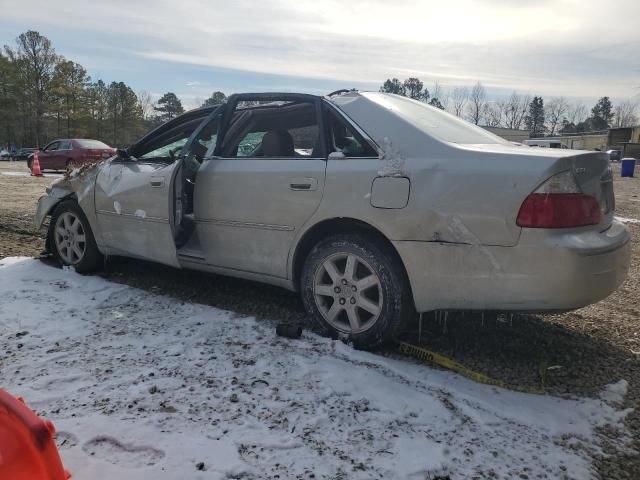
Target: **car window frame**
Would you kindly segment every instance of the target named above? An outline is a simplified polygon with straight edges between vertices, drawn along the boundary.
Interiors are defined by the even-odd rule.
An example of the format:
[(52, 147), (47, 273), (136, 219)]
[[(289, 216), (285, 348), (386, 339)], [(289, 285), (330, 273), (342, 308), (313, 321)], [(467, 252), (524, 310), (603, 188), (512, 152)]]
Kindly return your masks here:
[[(248, 160), (296, 160), (303, 161), (315, 159), (316, 160), (327, 160), (328, 151), (326, 139), (324, 117), (322, 109), (322, 101), (321, 97), (308, 94), (286, 93), (249, 93), (245, 94), (235, 94), (230, 96), (222, 116), (222, 120), (220, 125), (213, 157), (223, 159)], [(315, 111), (317, 125), (320, 145), (318, 156), (267, 157), (232, 156), (222, 155), (221, 152), (224, 141), (229, 129), (230, 123), (237, 108), (238, 103), (244, 101), (292, 101), (307, 102), (313, 104)]]
[[(165, 157), (158, 157), (142, 158), (135, 155), (136, 150), (143, 148), (157, 138), (167, 134), (174, 130), (184, 123), (195, 121), (198, 117), (192, 118), (194, 114), (200, 113), (193, 110), (169, 120), (150, 130), (136, 142), (128, 148), (124, 150), (124, 154), (117, 155), (111, 163), (124, 164), (132, 162), (149, 163), (163, 163), (170, 164), (182, 159), (186, 150), (184, 149), (191, 145), (193, 139), (202, 129), (205, 124), (219, 109), (221, 105), (214, 105), (195, 109), (202, 111), (203, 115), (201, 116), (200, 121), (195, 128), (187, 138), (185, 145), (178, 150), (173, 158)], [(209, 112), (203, 111), (204, 109), (209, 110)]]
[[(372, 156), (351, 156), (345, 155), (344, 159), (382, 159), (384, 156), (384, 152), (380, 146), (349, 116), (337, 106), (325, 98), (323, 101), (323, 105), (327, 116), (332, 112), (348, 126), (352, 128), (358, 140), (358, 141), (366, 143), (378, 155)], [(330, 121), (327, 118), (327, 126), (325, 143), (328, 143), (329, 139), (333, 134)], [(328, 150), (333, 148), (334, 144), (332, 140), (332, 143), (327, 145)]]
[(42, 152), (46, 152), (46, 153), (54, 151), (58, 151), (58, 148), (54, 149), (49, 148), (54, 145), (62, 143), (58, 140), (55, 140), (46, 145), (43, 149)]
[(183, 148), (180, 153), (180, 158), (185, 158), (190, 154), (193, 143), (198, 139), (201, 134), (212, 122), (217, 120), (219, 122), (218, 129), (218, 133), (216, 133), (216, 141), (208, 147), (203, 158), (203, 162), (208, 158), (213, 155), (213, 151), (215, 150), (220, 131), (223, 113), (226, 106), (226, 104), (220, 104), (212, 111), (194, 131)]

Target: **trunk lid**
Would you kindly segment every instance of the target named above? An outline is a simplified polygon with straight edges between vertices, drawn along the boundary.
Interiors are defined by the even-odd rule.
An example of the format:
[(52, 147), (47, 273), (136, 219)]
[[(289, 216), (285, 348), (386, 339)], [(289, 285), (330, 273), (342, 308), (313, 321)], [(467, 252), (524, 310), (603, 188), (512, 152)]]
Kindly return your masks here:
[(102, 160), (107, 159), (114, 155), (114, 149), (108, 148), (97, 148), (95, 149), (84, 149), (83, 156), (85, 160)]
[(615, 200), (613, 188), (613, 178), (608, 154), (600, 152), (575, 151), (573, 155), (560, 157), (555, 163), (552, 169), (554, 174), (566, 171), (572, 171), (576, 182), (583, 193), (594, 197), (600, 206), (601, 220), (599, 224), (591, 227), (596, 227), (601, 231), (609, 227), (613, 221), (615, 205)]

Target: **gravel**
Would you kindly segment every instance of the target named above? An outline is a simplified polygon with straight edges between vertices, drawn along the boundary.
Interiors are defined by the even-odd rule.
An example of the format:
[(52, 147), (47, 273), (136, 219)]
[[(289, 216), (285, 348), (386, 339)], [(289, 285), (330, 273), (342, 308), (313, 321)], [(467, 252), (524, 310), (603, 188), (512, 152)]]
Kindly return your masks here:
[[(634, 409), (627, 417), (627, 426), (634, 438), (633, 450), (621, 451), (605, 440), (616, 433), (601, 431), (604, 442), (603, 453), (596, 461), (593, 468), (601, 479), (640, 479), (640, 311), (640, 303), (637, 298), (640, 278), (640, 223), (628, 223), (632, 236), (632, 263), (629, 278), (617, 292), (595, 305), (560, 315), (518, 315), (472, 314), (424, 315), (422, 333), (418, 339), (418, 322), (409, 325), (403, 339), (450, 356), (466, 366), (512, 384), (528, 386), (544, 386), (553, 396), (595, 396), (607, 385), (623, 379), (630, 385), (622, 407)], [(305, 323), (304, 309), (297, 295), (278, 288), (247, 281), (194, 272), (182, 271), (137, 260), (115, 259), (101, 275), (118, 282), (174, 297), (179, 300), (197, 302), (243, 314), (295, 323)], [(0, 163), (0, 257), (21, 255), (36, 256), (44, 249), (43, 233), (34, 231), (32, 224), (36, 201), (52, 179), (3, 175), (7, 171), (27, 171), (24, 163)], [(640, 179), (620, 178), (618, 165), (614, 165), (617, 216), (640, 220)]]

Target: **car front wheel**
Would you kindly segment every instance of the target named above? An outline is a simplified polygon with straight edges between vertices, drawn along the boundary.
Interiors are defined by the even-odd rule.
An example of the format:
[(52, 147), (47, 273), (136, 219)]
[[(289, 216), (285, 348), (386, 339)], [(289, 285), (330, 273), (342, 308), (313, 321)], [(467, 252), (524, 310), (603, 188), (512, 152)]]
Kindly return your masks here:
[(53, 254), (62, 266), (72, 266), (79, 273), (87, 273), (98, 269), (103, 259), (96, 245), (89, 223), (79, 205), (74, 200), (67, 200), (60, 203), (53, 212), (49, 229), (49, 245)]
[(308, 255), (303, 268), (301, 284), (303, 302), (315, 326), (325, 335), (345, 338), (359, 348), (371, 349), (382, 345), (394, 339), (411, 310), (409, 290), (400, 262), (387, 246), (357, 234), (332, 236), (318, 243)]

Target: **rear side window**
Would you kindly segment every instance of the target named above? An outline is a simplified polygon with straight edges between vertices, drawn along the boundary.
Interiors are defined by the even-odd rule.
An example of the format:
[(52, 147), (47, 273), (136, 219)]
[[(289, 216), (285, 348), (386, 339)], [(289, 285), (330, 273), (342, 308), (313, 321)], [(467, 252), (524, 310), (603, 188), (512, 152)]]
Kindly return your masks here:
[(360, 135), (356, 132), (353, 126), (348, 123), (346, 119), (330, 108), (327, 109), (329, 142), (331, 152), (341, 152), (347, 157), (379, 157), (374, 148)]
[(61, 150), (71, 150), (72, 148), (72, 146), (71, 141), (67, 140), (63, 141), (61, 141), (59, 146), (58, 149)]
[(274, 101), (264, 102), (241, 101), (232, 115), (221, 149), (221, 155), (225, 157), (259, 157), (264, 158), (309, 157), (319, 157), (322, 151), (317, 120), (316, 105), (309, 101), (292, 101), (275, 99)]
[(87, 139), (79, 139), (81, 140), (76, 140), (78, 144), (81, 148), (94, 149), (103, 149), (110, 148), (109, 146), (104, 143), (100, 141)]
[(460, 118), (419, 101), (396, 95), (373, 92), (364, 92), (362, 95), (398, 116), (426, 134), (447, 142), (462, 144), (498, 144), (511, 145), (508, 141)]

